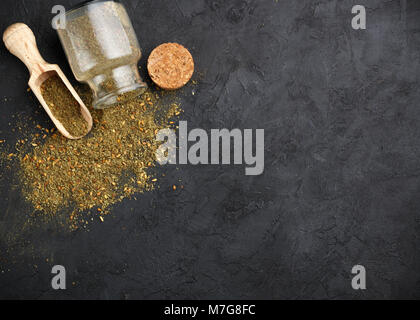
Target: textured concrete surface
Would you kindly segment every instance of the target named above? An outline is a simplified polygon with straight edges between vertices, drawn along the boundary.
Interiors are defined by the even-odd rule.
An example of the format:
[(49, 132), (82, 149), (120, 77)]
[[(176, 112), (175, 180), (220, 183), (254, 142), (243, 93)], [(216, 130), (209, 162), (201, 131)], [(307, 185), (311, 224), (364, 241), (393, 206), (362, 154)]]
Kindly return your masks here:
[[(176, 40), (192, 50), (200, 80), (194, 96), (188, 93), (183, 96), (184, 118), (190, 127), (213, 128), (265, 128), (265, 173), (256, 177), (246, 177), (242, 166), (183, 166), (161, 168), (166, 174), (160, 190), (125, 201), (115, 207), (113, 216), (102, 223), (92, 223), (87, 231), (63, 233), (52, 223), (23, 228), (23, 222), (30, 208), (23, 200), (13, 174), (9, 173), (1, 187), (0, 210), (0, 298), (115, 298), (119, 299), (192, 298), (262, 298), (275, 299), (318, 298), (325, 299), (420, 298), (420, 89), (420, 2), (415, 0), (364, 1), (314, 0), (291, 1), (285, 0), (196, 0), (136, 1), (125, 1), (146, 57), (160, 43)], [(0, 121), (1, 137), (12, 143), (18, 136), (9, 127), (17, 113), (31, 115), (42, 124), (49, 124), (45, 114), (35, 114), (36, 99), (26, 93), (27, 72), (24, 65), (0, 46)], [(64, 55), (54, 30), (49, 25), (51, 7), (58, 1), (5, 1), (0, 2), (0, 30), (13, 22), (22, 21), (34, 28), (42, 53), (48, 61), (57, 62), (70, 74)], [(67, 268), (68, 290), (57, 292), (50, 288), (51, 266), (60, 263)], [(354, 31), (351, 27), (351, 9), (354, 4), (367, 5), (367, 31)], [(367, 272), (367, 291), (354, 291), (351, 287), (351, 267), (357, 264), (365, 265)], [(175, 192), (169, 187), (180, 178), (186, 189)], [(66, 6), (78, 1), (62, 1)]]

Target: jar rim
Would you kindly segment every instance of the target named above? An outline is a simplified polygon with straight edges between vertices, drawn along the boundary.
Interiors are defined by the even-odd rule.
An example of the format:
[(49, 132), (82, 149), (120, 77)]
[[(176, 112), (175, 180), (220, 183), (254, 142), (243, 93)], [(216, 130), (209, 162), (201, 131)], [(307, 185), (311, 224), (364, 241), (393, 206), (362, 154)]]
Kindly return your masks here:
[(121, 1), (117, 0), (86, 0), (88, 1), (83, 1), (71, 7), (70, 8), (66, 13), (67, 14), (73, 11), (83, 7), (87, 6), (91, 4), (103, 2), (107, 2), (110, 1), (119, 3)]

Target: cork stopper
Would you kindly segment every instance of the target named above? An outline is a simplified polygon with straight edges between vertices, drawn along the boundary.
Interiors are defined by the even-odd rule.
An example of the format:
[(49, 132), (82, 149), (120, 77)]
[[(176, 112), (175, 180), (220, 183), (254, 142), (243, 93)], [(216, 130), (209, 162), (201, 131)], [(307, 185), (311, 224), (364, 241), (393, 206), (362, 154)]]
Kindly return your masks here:
[(174, 90), (183, 87), (191, 78), (194, 72), (194, 61), (189, 51), (181, 45), (176, 43), (166, 43), (159, 46), (153, 50), (149, 57), (147, 66), (150, 77), (157, 86), (167, 90)]

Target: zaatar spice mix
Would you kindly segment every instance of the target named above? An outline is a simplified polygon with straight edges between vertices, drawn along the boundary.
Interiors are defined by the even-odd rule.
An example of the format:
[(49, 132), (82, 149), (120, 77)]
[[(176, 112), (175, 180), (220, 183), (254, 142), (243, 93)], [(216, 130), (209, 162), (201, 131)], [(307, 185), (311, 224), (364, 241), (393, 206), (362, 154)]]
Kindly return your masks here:
[(83, 211), (92, 209), (103, 215), (110, 206), (134, 194), (152, 190), (156, 181), (149, 169), (155, 166), (155, 153), (160, 144), (156, 140), (156, 133), (161, 129), (171, 127), (170, 119), (180, 114), (181, 110), (178, 104), (173, 101), (164, 103), (158, 94), (148, 91), (141, 96), (124, 103), (114, 108), (102, 110), (93, 110), (91, 94), (89, 90), (82, 91), (78, 90), (81, 97), (91, 111), (94, 122), (94, 128), (88, 136), (80, 140), (69, 140), (56, 132), (45, 138), (44, 142), (39, 144), (34, 142), (32, 151), (19, 155), (19, 161), (21, 169), (20, 176), (25, 198), (32, 203), (35, 209), (46, 214), (54, 215), (61, 209), (66, 208), (73, 212), (69, 217), (70, 221)]
[(74, 97), (58, 75), (54, 75), (43, 82), (40, 89), (43, 97), (56, 119), (60, 121), (68, 132), (74, 137), (80, 137), (85, 135), (88, 131), (88, 124), (81, 114), (80, 106), (78, 102)]

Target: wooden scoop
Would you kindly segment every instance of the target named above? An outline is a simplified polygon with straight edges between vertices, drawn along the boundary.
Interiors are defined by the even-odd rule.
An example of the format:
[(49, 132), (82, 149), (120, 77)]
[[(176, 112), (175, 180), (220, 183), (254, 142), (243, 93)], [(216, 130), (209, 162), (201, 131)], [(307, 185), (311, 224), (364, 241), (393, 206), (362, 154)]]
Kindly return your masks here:
[(58, 75), (76, 100), (80, 105), (81, 114), (88, 124), (88, 130), (86, 134), (92, 129), (92, 119), (91, 114), (66, 77), (58, 65), (47, 63), (41, 56), (37, 47), (35, 36), (30, 28), (26, 24), (20, 23), (16, 23), (7, 28), (3, 35), (3, 40), (8, 50), (22, 61), (28, 67), (30, 74), (30, 78), (28, 84), (31, 89), (34, 93), (43, 107), (50, 117), (59, 131), (66, 137), (70, 139), (78, 139), (83, 137), (73, 137), (62, 124), (52, 113), (49, 107), (42, 96), (40, 88), (43, 82), (51, 76)]

